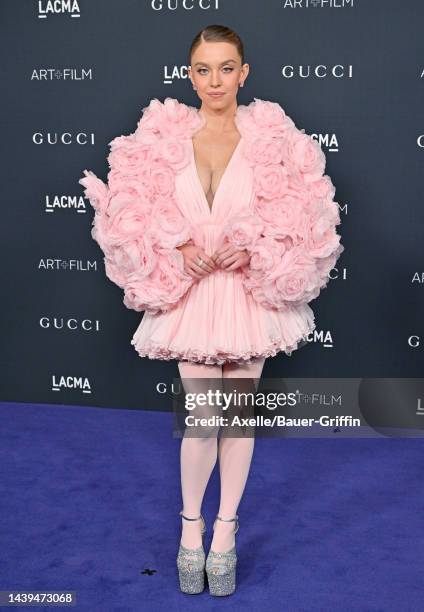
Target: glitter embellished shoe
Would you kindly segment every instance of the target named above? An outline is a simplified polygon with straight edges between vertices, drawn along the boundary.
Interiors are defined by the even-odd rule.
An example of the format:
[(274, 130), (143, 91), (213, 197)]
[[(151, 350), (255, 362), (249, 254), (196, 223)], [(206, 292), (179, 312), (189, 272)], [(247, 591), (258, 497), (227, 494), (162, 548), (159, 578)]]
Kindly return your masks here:
[[(206, 562), (205, 570), (207, 574), (210, 594), (217, 596), (230, 595), (235, 591), (236, 585), (236, 566), (237, 562), (236, 547), (234, 546), (229, 551), (218, 553), (210, 549)], [(235, 526), (234, 535), (239, 529), (238, 515), (231, 519), (223, 519), (218, 514), (215, 520), (220, 520), (226, 522), (235, 521)]]
[[(205, 567), (205, 555), (203, 543), (197, 548), (193, 549), (184, 547), (180, 542), (177, 560), (177, 565), (179, 576), (180, 588), (182, 592), (190, 594), (196, 594), (201, 593), (204, 589)], [(194, 521), (200, 519), (202, 523), (201, 531), (202, 537), (206, 530), (205, 522), (202, 515), (196, 518), (190, 518), (184, 515), (181, 510), (180, 515), (186, 520)]]

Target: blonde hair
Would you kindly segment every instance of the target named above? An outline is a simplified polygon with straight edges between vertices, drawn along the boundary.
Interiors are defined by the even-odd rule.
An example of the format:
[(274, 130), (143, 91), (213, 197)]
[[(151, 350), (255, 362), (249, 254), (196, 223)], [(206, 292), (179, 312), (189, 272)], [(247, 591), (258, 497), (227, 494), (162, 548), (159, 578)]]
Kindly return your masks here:
[(198, 32), (198, 33), (193, 40), (189, 50), (189, 64), (191, 64), (192, 55), (202, 41), (209, 42), (227, 42), (236, 46), (236, 47), (241, 59), (241, 63), (244, 64), (244, 47), (241, 39), (237, 33), (226, 26), (220, 25), (210, 25)]

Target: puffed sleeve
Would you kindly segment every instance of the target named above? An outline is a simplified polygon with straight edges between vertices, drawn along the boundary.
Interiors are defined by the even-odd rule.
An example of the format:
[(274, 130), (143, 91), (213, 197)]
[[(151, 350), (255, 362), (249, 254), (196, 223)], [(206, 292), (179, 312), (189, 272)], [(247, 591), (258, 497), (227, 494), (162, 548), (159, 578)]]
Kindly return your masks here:
[(84, 175), (78, 182), (85, 188), (84, 192), (95, 211), (92, 226), (91, 235), (103, 251), (106, 276), (124, 291), (124, 305), (130, 309), (155, 313), (164, 312), (173, 308), (193, 284), (194, 279), (184, 271), (184, 257), (177, 247), (191, 240), (191, 226), (187, 219), (181, 215), (175, 201), (174, 187), (175, 179), (175, 167), (160, 153), (163, 142), (157, 139), (150, 114), (146, 112), (146, 121), (140, 120), (135, 133), (116, 137), (110, 143), (108, 183), (104, 183), (92, 171), (84, 170)]
[(243, 276), (243, 288), (265, 307), (280, 310), (310, 302), (319, 295), (321, 289), (327, 286), (330, 272), (344, 249), (336, 229), (340, 221), (338, 205), (334, 200), (335, 189), (329, 176), (324, 174), (326, 162), (325, 155), (317, 141), (297, 128), (279, 105), (273, 104), (269, 131), (264, 126), (260, 134), (252, 137), (247, 155), (253, 167), (254, 208), (245, 215), (232, 218), (224, 229), (228, 240), (241, 249), (246, 249), (250, 256), (250, 262), (239, 269)]

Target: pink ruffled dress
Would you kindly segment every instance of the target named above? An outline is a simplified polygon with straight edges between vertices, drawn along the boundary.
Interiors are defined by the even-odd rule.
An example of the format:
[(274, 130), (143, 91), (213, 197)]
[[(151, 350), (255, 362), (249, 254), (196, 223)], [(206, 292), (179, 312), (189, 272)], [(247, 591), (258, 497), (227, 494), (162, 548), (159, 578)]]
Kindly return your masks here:
[[(228, 239), (252, 253), (252, 266), (232, 271), (217, 269), (200, 280), (191, 279), (179, 298), (167, 308), (147, 309), (130, 342), (141, 357), (166, 360), (174, 359), (213, 364), (222, 364), (226, 362), (247, 363), (253, 358), (274, 356), (281, 351), (289, 355), (300, 346), (306, 344), (308, 335), (316, 328), (313, 311), (307, 302), (328, 282), (321, 266), (319, 275), (314, 258), (314, 285), (310, 283), (311, 257), (299, 269), (309, 271), (309, 288), (304, 286), (303, 299), (290, 299), (293, 283), (285, 287), (285, 301), (276, 302), (276, 288), (264, 293), (264, 272), (261, 267), (271, 252), (273, 259), (274, 283), (288, 270), (282, 269), (281, 274), (274, 274), (287, 249), (287, 235), (295, 235), (287, 227), (289, 214), (284, 216), (285, 232), (268, 217), (263, 209), (261, 218), (257, 212), (261, 194), (267, 186), (262, 184), (262, 192), (257, 187), (257, 165), (252, 162), (252, 139), (257, 139), (260, 125), (254, 126), (250, 113), (261, 103), (268, 104), (257, 99), (248, 107), (238, 107), (236, 122), (241, 138), (222, 177), (210, 209), (197, 172), (192, 139), (193, 134), (205, 124), (201, 113), (189, 107), (189, 115), (196, 118), (180, 136), (187, 158), (175, 174), (173, 199), (180, 215), (187, 224), (190, 232), (179, 242), (184, 243), (188, 236), (210, 256)], [(343, 248), (334, 237), (334, 225), (332, 249), (321, 250), (320, 257), (329, 265), (334, 263)], [(111, 271), (112, 263), (106, 262), (110, 278), (125, 288), (125, 281), (117, 277), (117, 270)], [(143, 142), (147, 142), (153, 119), (147, 115)], [(278, 193), (262, 197), (262, 203), (274, 201), (282, 196)], [(98, 191), (96, 201), (89, 189), (94, 205), (101, 213), (100, 195)], [(172, 254), (181, 266), (180, 252), (174, 246)], [(165, 103), (180, 107), (181, 103), (168, 98)], [(290, 119), (286, 118), (286, 129), (296, 129)], [(242, 233), (250, 219), (253, 230)], [(294, 183), (282, 181), (285, 187), (295, 189)], [(262, 169), (269, 167), (257, 153), (256, 159), (262, 159)], [(255, 224), (257, 218), (264, 223), (258, 228)], [(86, 177), (80, 182), (90, 188)], [(99, 229), (96, 238), (107, 253), (99, 237)], [(268, 282), (271, 277), (268, 265)], [(325, 245), (331, 240), (327, 236)], [(296, 267), (297, 260), (291, 260)]]

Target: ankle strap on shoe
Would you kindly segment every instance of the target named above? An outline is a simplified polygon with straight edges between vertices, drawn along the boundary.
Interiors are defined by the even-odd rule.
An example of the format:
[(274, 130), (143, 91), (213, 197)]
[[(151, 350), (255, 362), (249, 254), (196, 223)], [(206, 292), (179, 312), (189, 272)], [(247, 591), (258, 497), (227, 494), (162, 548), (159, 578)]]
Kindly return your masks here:
[(239, 527), (238, 515), (230, 519), (224, 519), (220, 516), (217, 513), (215, 521), (217, 519), (224, 522), (235, 522), (235, 526), (234, 533), (235, 533), (238, 531)]
[(203, 534), (206, 530), (206, 527), (204, 518), (201, 513), (198, 517), (193, 518), (185, 516), (181, 510), (179, 514), (186, 520), (191, 521), (196, 521), (200, 519), (202, 522), (202, 532)]

